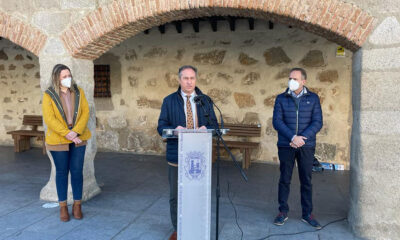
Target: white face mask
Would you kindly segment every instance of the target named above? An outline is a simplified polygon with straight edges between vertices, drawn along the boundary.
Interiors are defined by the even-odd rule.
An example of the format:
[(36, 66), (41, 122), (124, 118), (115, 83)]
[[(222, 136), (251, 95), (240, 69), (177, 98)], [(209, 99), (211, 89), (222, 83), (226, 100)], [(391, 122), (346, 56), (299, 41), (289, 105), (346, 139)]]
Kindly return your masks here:
[(300, 85), (299, 82), (293, 79), (289, 79), (288, 84), (288, 86), (291, 91), (295, 91), (299, 89)]
[(71, 87), (71, 83), (72, 79), (69, 77), (70, 78), (65, 78), (61, 80), (61, 85), (65, 87), (69, 88)]

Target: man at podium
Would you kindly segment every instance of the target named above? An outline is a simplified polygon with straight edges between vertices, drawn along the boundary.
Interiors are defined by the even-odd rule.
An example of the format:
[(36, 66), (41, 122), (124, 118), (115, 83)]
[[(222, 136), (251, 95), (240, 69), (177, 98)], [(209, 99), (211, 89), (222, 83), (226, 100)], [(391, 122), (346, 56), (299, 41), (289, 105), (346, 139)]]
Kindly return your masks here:
[[(196, 87), (197, 75), (197, 70), (194, 66), (186, 65), (179, 68), (178, 74), (179, 78), (179, 87), (177, 91), (164, 98), (158, 122), (157, 132), (161, 135), (164, 129), (211, 129), (217, 122), (210, 98), (202, 93), (199, 88)], [(173, 240), (177, 238), (177, 220), (178, 168), (178, 139), (167, 139), (166, 158), (168, 165), (168, 176), (170, 188), (170, 208), (171, 220), (174, 230), (169, 239)]]

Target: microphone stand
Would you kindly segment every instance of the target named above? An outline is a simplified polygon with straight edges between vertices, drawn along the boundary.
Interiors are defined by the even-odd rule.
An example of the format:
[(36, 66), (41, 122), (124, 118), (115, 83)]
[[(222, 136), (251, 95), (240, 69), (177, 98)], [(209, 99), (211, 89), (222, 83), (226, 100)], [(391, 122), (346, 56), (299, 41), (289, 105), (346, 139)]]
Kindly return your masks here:
[[(247, 182), (248, 180), (247, 176), (226, 144), (222, 136), (221, 130), (218, 124), (211, 120), (209, 111), (206, 110), (202, 101), (199, 97), (197, 101), (195, 99), (196, 104), (200, 105), (202, 108), (209, 123), (209, 124), (213, 126), (216, 132), (217, 137), (216, 141), (217, 145), (216, 149), (217, 153), (216, 168), (217, 173), (216, 192), (216, 240), (220, 239), (219, 238), (219, 209), (220, 189), (220, 142), (222, 142), (224, 148), (229, 154), (233, 161), (235, 165), (238, 169), (241, 174), (243, 179)], [(211, 99), (204, 95), (200, 95), (198, 96), (206, 98), (209, 106), (215, 106), (218, 110), (220, 114), (221, 123), (221, 127), (223, 127), (223, 121), (222, 114), (220, 110)]]

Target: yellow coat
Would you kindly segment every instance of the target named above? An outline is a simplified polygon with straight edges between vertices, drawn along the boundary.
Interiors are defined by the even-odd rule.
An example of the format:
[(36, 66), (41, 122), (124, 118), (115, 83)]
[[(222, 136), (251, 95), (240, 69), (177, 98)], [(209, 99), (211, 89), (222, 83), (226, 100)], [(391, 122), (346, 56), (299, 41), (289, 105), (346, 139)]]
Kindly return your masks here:
[[(50, 145), (68, 144), (73, 142), (65, 138), (65, 137), (69, 132), (68, 126), (57, 107), (56, 103), (46, 91), (43, 96), (42, 104), (43, 116), (44, 121), (47, 126), (47, 130), (45, 136), (45, 142)], [(71, 130), (77, 133), (81, 140), (87, 140), (91, 137), (91, 133), (87, 127), (89, 116), (89, 107), (83, 90), (79, 88), (80, 95), (79, 100), (78, 110), (74, 127)]]

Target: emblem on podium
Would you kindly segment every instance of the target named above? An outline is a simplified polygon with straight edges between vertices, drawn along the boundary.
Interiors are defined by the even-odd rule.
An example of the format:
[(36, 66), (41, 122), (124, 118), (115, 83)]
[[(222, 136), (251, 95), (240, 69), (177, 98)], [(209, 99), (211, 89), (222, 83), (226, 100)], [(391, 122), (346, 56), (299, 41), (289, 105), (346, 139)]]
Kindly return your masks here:
[(184, 165), (185, 173), (186, 177), (190, 179), (191, 180), (200, 180), (204, 175), (205, 170), (206, 166), (206, 160), (203, 152), (193, 151), (187, 153), (185, 158)]

